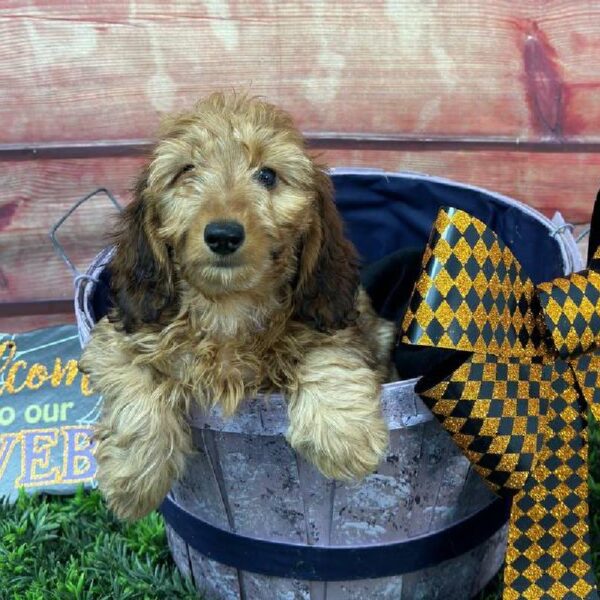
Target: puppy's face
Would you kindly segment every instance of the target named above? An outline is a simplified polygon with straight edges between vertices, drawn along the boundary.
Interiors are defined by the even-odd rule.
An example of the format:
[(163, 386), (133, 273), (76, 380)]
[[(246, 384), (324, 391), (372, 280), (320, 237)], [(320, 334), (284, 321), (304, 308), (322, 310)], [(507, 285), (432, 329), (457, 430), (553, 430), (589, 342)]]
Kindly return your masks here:
[(110, 266), (115, 317), (129, 333), (146, 324), (162, 325), (174, 318), (183, 301), (179, 282), (211, 299), (260, 289), (251, 301), (260, 302), (265, 295), (286, 293), (295, 318), (323, 331), (344, 327), (355, 319), (354, 307), (359, 281), (356, 253), (344, 236), (340, 218), (335, 208), (330, 177), (307, 156), (303, 139), (288, 115), (270, 104), (241, 96), (216, 94), (201, 102), (194, 111), (168, 120), (152, 157), (137, 184), (134, 201), (124, 211), (116, 237), (116, 251)]
[(194, 112), (168, 122), (147, 173), (146, 200), (153, 204), (157, 223), (157, 236), (172, 249), (180, 277), (199, 291), (211, 295), (247, 290), (293, 274), (292, 253), (313, 219), (317, 193), (315, 167), (305, 151), (302, 137), (293, 127), (287, 115), (260, 101), (219, 97), (202, 102)]

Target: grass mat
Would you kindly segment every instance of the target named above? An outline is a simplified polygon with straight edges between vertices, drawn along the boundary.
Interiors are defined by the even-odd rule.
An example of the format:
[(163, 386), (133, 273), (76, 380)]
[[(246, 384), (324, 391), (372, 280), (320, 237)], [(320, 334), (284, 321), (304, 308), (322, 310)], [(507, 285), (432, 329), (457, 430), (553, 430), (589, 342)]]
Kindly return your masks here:
[(110, 600), (198, 599), (194, 586), (180, 575), (172, 562), (167, 544), (162, 516), (154, 513), (134, 524), (121, 524), (106, 509), (99, 492), (86, 493), (81, 489), (72, 497), (30, 497), (22, 492), (14, 505), (0, 504), (0, 599), (5, 600)]

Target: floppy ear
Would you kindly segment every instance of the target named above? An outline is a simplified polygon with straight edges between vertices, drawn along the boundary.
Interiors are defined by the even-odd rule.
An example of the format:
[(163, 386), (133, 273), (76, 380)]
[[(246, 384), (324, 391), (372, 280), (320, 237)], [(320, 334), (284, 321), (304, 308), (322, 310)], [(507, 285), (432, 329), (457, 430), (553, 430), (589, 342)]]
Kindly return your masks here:
[(333, 188), (330, 177), (320, 169), (316, 169), (315, 179), (317, 208), (308, 231), (301, 242), (295, 297), (295, 318), (308, 323), (316, 329), (322, 331), (328, 331), (345, 328), (357, 319), (358, 313), (355, 308), (359, 284), (359, 263), (356, 251), (351, 242), (344, 237), (343, 226), (333, 200)]
[(111, 284), (111, 297), (115, 310), (112, 320), (119, 322), (125, 331), (130, 333), (138, 329), (142, 324), (157, 322), (167, 307), (177, 308), (176, 301), (175, 281), (170, 249), (156, 234), (158, 220), (146, 197), (147, 189), (147, 175), (145, 171), (137, 182), (134, 192), (134, 200), (122, 213), (118, 231), (115, 237), (115, 254), (110, 264)]

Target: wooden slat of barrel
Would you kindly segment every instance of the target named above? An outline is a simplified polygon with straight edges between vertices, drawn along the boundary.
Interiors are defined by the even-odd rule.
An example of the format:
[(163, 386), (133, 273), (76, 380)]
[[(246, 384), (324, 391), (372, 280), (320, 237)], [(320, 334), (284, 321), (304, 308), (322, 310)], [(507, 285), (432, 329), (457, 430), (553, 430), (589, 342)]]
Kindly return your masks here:
[[(488, 543), (481, 545), (477, 551), (478, 558), (472, 561), (473, 569), (471, 595), (474, 595), (485, 586), (496, 573), (495, 565), (503, 563), (507, 530), (507, 524), (496, 533), (491, 536)], [(483, 485), (479, 474), (469, 464), (469, 471), (465, 479), (464, 485), (460, 493), (460, 497), (455, 506), (457, 520), (470, 515), (473, 506), (480, 505), (483, 499), (490, 497), (490, 492), (487, 486)]]
[(429, 530), (439, 530), (457, 519), (459, 513), (458, 508), (461, 504), (466, 491), (465, 487), (469, 485), (475, 487), (474, 491), (469, 494), (474, 502), (471, 506), (480, 505), (484, 502), (492, 500), (494, 496), (480, 479), (478, 480), (469, 479), (469, 464), (460, 453), (456, 455), (445, 455), (445, 467), (439, 484), (437, 498), (435, 502), (436, 507), (432, 512)]
[(247, 598), (261, 598), (268, 594), (270, 598), (301, 600), (311, 600), (310, 582), (299, 580), (265, 576), (249, 572), (244, 572), (242, 577), (243, 585)]
[[(391, 485), (387, 494), (381, 487), (380, 475), (370, 476), (361, 487), (361, 492), (355, 502), (357, 524), (369, 524), (370, 528), (380, 515), (384, 516), (381, 534), (370, 539), (367, 533), (369, 528), (363, 526), (357, 533), (356, 543), (360, 543), (361, 536), (370, 543), (381, 542), (413, 537), (443, 529), (456, 521), (457, 506), (466, 487), (474, 487), (478, 502), (470, 505), (471, 513), (474, 506), (480, 506), (492, 497), (481, 481), (468, 478), (468, 463), (438, 424), (432, 421), (415, 428), (405, 428), (394, 431), (388, 459), (379, 469), (379, 473), (388, 469), (396, 485)], [(369, 597), (408, 600), (415, 598), (456, 598), (456, 581), (472, 582), (481, 567), (481, 558), (486, 544), (458, 558), (425, 570), (396, 577), (350, 582), (329, 582), (327, 600), (358, 600)], [(386, 505), (372, 511), (368, 510), (374, 498)], [(343, 499), (351, 506), (343, 515), (352, 514), (353, 497)], [(403, 493), (398, 493), (399, 487), (404, 487)], [(393, 506), (394, 495), (399, 499)]]
[[(223, 479), (214, 439), (214, 431), (192, 429), (193, 439), (196, 452), (189, 461), (185, 474), (177, 486), (172, 491), (175, 500), (185, 507), (195, 507), (195, 511), (200, 513), (205, 520), (218, 527), (227, 530), (232, 529), (228, 497), (223, 487)], [(186, 565), (196, 584), (202, 587), (205, 583), (223, 598), (229, 600), (240, 600), (240, 579), (238, 570), (209, 559), (185, 544), (178, 535), (174, 534), (174, 539), (171, 546), (176, 562)]]
[[(244, 597), (242, 591), (243, 581), (242, 576), (238, 570), (209, 559), (204, 556), (193, 549), (188, 547), (188, 553), (189, 559), (192, 569), (193, 578), (199, 590), (210, 599), (214, 598), (220, 600), (239, 600)], [(179, 565), (178, 557), (174, 554), (175, 562)]]
[[(481, 587), (475, 587), (475, 581), (479, 581), (478, 574), (482, 567), (482, 560), (490, 545), (501, 543), (494, 535), (479, 546), (457, 558), (417, 572), (408, 574), (403, 577), (403, 589), (399, 600), (468, 600), (475, 594), (481, 591)], [(481, 582), (485, 585), (498, 569), (496, 568), (491, 569), (486, 565), (489, 575), (487, 579)], [(502, 562), (495, 562), (496, 567)]]
[(184, 506), (195, 506), (197, 511), (202, 514), (206, 521), (218, 527), (228, 529), (232, 526), (226, 491), (222, 489), (223, 484), (219, 456), (215, 456), (214, 439), (214, 432), (206, 430), (204, 431), (192, 429), (195, 451), (177, 488), (177, 500)]
[[(188, 547), (188, 554), (190, 563), (192, 567), (193, 578), (198, 588), (209, 598), (217, 598), (220, 600), (239, 600), (244, 597), (242, 594), (243, 584), (243, 580), (242, 576), (238, 570), (209, 559), (204, 556), (193, 549)], [(178, 565), (177, 555), (173, 557)]]
[(431, 421), (417, 430), (420, 435), (420, 444), (418, 469), (406, 522), (407, 536), (412, 537), (434, 530), (436, 522), (436, 514), (444, 510), (446, 518), (450, 509), (445, 503), (441, 502), (440, 491), (444, 486), (445, 466), (448, 462), (466, 474), (464, 463), (460, 459), (458, 451), (445, 445), (447, 441), (445, 432)]
[[(411, 505), (419, 469), (418, 464), (421, 454), (421, 439), (419, 427), (392, 430), (390, 434), (390, 447), (386, 460), (382, 462), (376, 474), (369, 476), (359, 485), (337, 485), (332, 508), (333, 520), (330, 541), (331, 545), (356, 545), (388, 542), (409, 536), (409, 522), (407, 518)], [(432, 480), (432, 486), (436, 487), (436, 482)]]
[(191, 563), (187, 545), (183, 539), (170, 527), (166, 527), (166, 534), (168, 543), (172, 553), (176, 558), (177, 565), (182, 575), (192, 581), (194, 581)]
[[(306, 524), (304, 520), (302, 500), (294, 452), (282, 436), (260, 436), (224, 433), (218, 433), (215, 440), (218, 448), (225, 489), (229, 502), (233, 526), (237, 533), (268, 539), (300, 543), (306, 543)], [(266, 506), (270, 506), (268, 511), (261, 510)]]
[[(331, 511), (332, 519), (331, 545), (355, 545), (387, 543), (408, 537), (409, 521), (408, 516), (413, 498), (415, 484), (418, 477), (418, 462), (421, 458), (421, 428), (428, 430), (429, 422), (420, 427), (397, 429), (390, 431), (390, 444), (387, 457), (380, 465), (376, 474), (369, 476), (359, 485), (337, 485)], [(364, 598), (401, 598), (405, 575), (359, 581), (327, 582), (327, 600), (358, 600)]]
[[(202, 516), (206, 520), (222, 528), (268, 539), (291, 539), (288, 535), (289, 519), (293, 514), (302, 515), (301, 511), (290, 508), (285, 503), (299, 503), (300, 491), (293, 492), (288, 474), (294, 472), (286, 467), (293, 458), (293, 454), (283, 438), (263, 438), (220, 433), (195, 429), (194, 439), (197, 450), (182, 481), (174, 490), (174, 497), (182, 505)], [(251, 573), (242, 573), (206, 558), (192, 549), (187, 547), (192, 574), (199, 587), (206, 585), (225, 598), (238, 598), (240, 585), (248, 598), (257, 598), (268, 588), (277, 598), (292, 593), (308, 597), (309, 589), (308, 583), (286, 579), (268, 578)], [(186, 562), (186, 549), (176, 537), (173, 548), (179, 561)], [(282, 486), (287, 492), (274, 499), (272, 490)], [(305, 542), (303, 530), (290, 530), (297, 533), (294, 541)], [(286, 458), (277, 460), (278, 450), (284, 452)], [(273, 501), (282, 500), (282, 505), (273, 507)], [(279, 447), (274, 453), (274, 445)]]
[(334, 480), (324, 481), (322, 476), (314, 466), (300, 457), (296, 456), (297, 467), (306, 525), (306, 543), (317, 546), (328, 546), (331, 542), (331, 534), (334, 516), (333, 511), (333, 505), (337, 486)]
[[(430, 512), (429, 532), (443, 529), (460, 518), (472, 514), (473, 506), (482, 506), (494, 498), (480, 478), (474, 479), (470, 477), (469, 463), (461, 454), (451, 455), (446, 453), (437, 469), (442, 471), (441, 479), (438, 483), (438, 492)], [(472, 550), (465, 556), (417, 573), (407, 575), (405, 583), (405, 597), (420, 597), (416, 590), (423, 587), (431, 594), (435, 590), (438, 598), (446, 598), (455, 587), (453, 577), (461, 577), (464, 582), (471, 582), (481, 567), (480, 561), (484, 548), (480, 546)], [(469, 497), (470, 503), (465, 504), (465, 496)], [(412, 587), (416, 588), (414, 592), (407, 592)], [(438, 424), (432, 423), (432, 427)]]
[[(336, 490), (336, 481), (323, 481), (322, 476), (315, 467), (297, 455), (296, 459), (302, 496), (305, 519), (307, 524), (306, 539), (308, 544), (318, 546), (328, 546), (330, 543), (333, 518), (333, 501)], [(310, 600), (326, 600), (328, 583), (317, 581), (308, 582)]]
[(474, 596), (486, 586), (499, 570), (497, 566), (503, 564), (505, 556), (508, 529), (508, 525), (506, 525), (489, 538), (489, 542), (485, 546), (485, 550), (481, 556), (479, 563), (479, 569), (472, 582), (472, 587), (469, 595)]
[[(454, 445), (447, 445), (450, 436), (435, 421), (421, 427), (423, 445), (419, 467), (419, 477), (414, 491), (412, 509), (407, 519), (411, 536), (441, 529), (472, 514), (473, 506), (481, 506), (492, 500), (494, 496), (474, 471), (469, 467), (469, 463)], [(496, 556), (491, 548), (497, 546), (501, 538), (497, 536), (475, 548), (461, 557), (421, 571), (404, 575), (402, 600), (416, 598), (446, 599), (455, 594), (455, 583), (457, 578), (472, 585), (472, 593), (477, 593), (495, 572), (483, 558), (490, 553), (490, 559)]]
[[(216, 433), (215, 438), (218, 449), (225, 488), (229, 502), (234, 529), (238, 533), (263, 539), (287, 541), (293, 543), (306, 543), (307, 527), (297, 466), (294, 452), (282, 436), (248, 435), (229, 433)], [(271, 577), (245, 572), (242, 579), (246, 598), (259, 598), (268, 589), (274, 598), (308, 598), (309, 586), (307, 582), (290, 579)]]

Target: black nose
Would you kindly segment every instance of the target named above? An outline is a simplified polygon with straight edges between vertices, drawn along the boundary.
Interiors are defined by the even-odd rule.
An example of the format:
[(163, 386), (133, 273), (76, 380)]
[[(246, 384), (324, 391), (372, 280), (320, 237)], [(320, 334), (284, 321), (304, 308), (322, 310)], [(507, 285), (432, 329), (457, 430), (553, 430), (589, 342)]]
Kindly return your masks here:
[(207, 224), (204, 230), (204, 238), (205, 242), (210, 249), (217, 254), (222, 255), (230, 254), (236, 251), (243, 243), (245, 236), (244, 228), (241, 224), (235, 221), (218, 221)]

